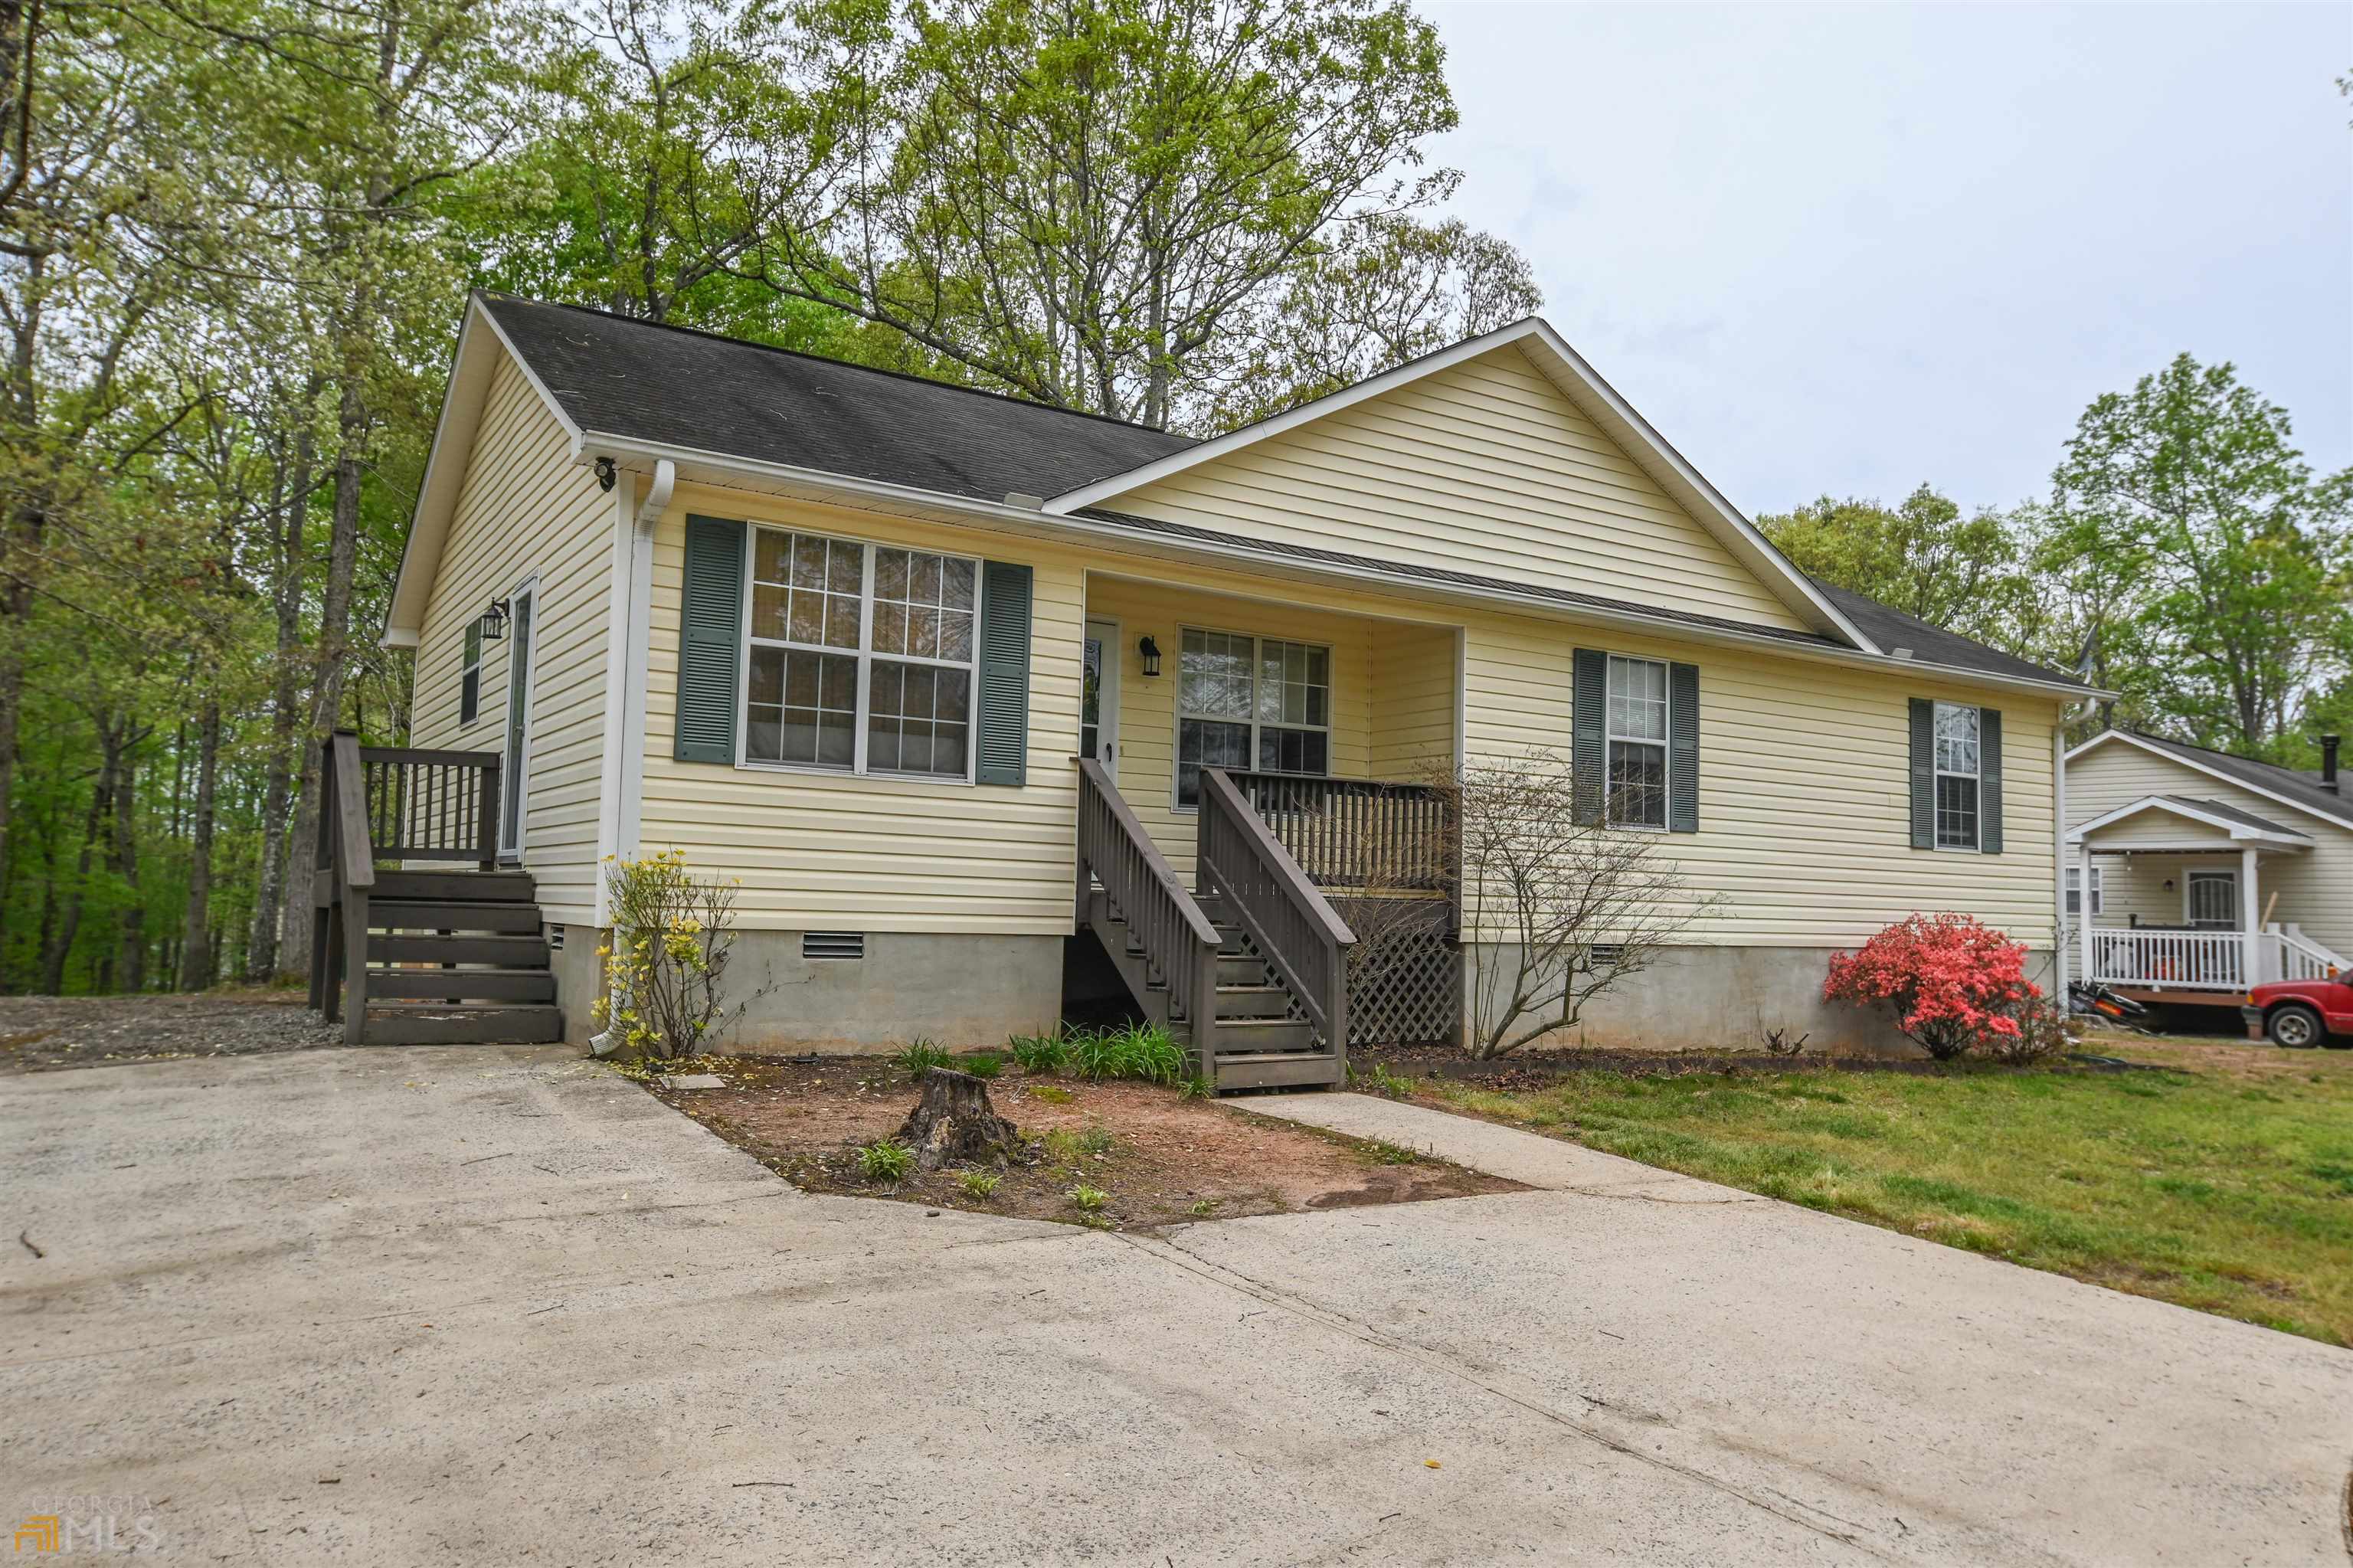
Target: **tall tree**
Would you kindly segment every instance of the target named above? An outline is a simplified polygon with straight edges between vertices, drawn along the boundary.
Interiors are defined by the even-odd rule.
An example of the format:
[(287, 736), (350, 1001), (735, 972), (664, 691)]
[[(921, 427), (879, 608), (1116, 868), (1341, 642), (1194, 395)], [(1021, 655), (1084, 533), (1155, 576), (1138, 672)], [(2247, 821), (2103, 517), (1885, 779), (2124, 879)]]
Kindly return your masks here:
[[(1460, 175), (1423, 165), (1425, 142), (1457, 122), (1435, 28), (1393, 0), (914, 0), (896, 17), (876, 0), (817, 0), (807, 12), (829, 57), (817, 70), (833, 177), (776, 257), (746, 255), (735, 269), (813, 302), (836, 304), (904, 336), (974, 379), (1043, 402), (1169, 427), (1216, 424), (1236, 368), (1286, 341), (1276, 326), (1293, 285), (1319, 260), (1404, 238), (1398, 221), (1443, 201)], [(1360, 286), (1394, 285), (1394, 299), (1488, 300), (1493, 288), (1428, 285), (1430, 273), (1493, 279), (1500, 242), (1442, 225), (1413, 233), (1414, 266), (1398, 277), (1360, 273)], [(1388, 330), (1358, 334), (1359, 364), (1389, 357), (1411, 334), (1388, 305), (1364, 302), (1354, 317)], [(1277, 365), (1278, 384), (1312, 388), (1334, 364)], [(1535, 302), (1523, 270), (1505, 307), (1517, 313)]]
[(2186, 353), (2124, 394), (2103, 395), (2086, 408), (2053, 476), (2057, 524), (2041, 548), (2041, 565), (2063, 572), (2080, 560), (2098, 561), (2116, 603), (2107, 611), (2108, 660), (2137, 665), (2147, 718), (2195, 742), (2258, 756), (2300, 753), (2303, 743), (2290, 733), (2305, 705), (2353, 668), (2353, 469), (2317, 478), (2295, 447), (2287, 412), (2240, 383), (2232, 365), (2203, 366)]

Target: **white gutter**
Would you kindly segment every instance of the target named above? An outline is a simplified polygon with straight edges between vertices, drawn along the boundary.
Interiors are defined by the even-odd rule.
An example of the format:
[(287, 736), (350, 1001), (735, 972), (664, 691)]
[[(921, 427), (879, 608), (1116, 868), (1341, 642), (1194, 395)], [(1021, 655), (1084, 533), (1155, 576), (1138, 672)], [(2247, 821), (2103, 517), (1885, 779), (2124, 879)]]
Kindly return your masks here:
[(633, 506), (635, 482), (616, 486), (612, 554), (609, 570), (604, 749), (600, 781), (598, 853), (595, 923), (600, 929), (609, 923), (608, 893), (603, 863), (609, 857), (633, 854), (639, 844), (645, 745), (644, 737), (653, 533), (673, 493), (678, 475), (674, 461), (658, 460), (646, 497)]
[[(2052, 1001), (2063, 1021), (2070, 1013), (2068, 959), (2070, 948), (2065, 895), (2068, 842), (2065, 779), (2065, 722), (2063, 714), (2052, 731), (2055, 908)], [(2079, 897), (2079, 917), (2087, 924), (2092, 916), (2092, 893), (2088, 873), (2083, 875)]]
[(1126, 552), (1265, 568), (1271, 567), (1306, 579), (1348, 585), (1376, 584), (1415, 599), (1506, 607), (1518, 613), (1621, 627), (1652, 635), (1748, 650), (1767, 650), (1787, 657), (1868, 668), (1880, 673), (1901, 669), (1961, 683), (2079, 699), (2116, 695), (2080, 685), (2007, 675), (1683, 621), (1669, 616), (1563, 602), (1537, 593), (1433, 581), (1402, 569), (1336, 568), (1274, 551), (1139, 533), (1088, 518), (948, 495), (942, 493), (672, 445), (642, 443), (588, 431), (578, 461), (592, 452), (615, 455), (617, 461), (649, 467), (666, 460), (680, 465), (688, 480), (726, 486), (732, 474), (782, 482), (835, 497), (893, 503), (897, 510), (942, 521), (992, 524), (1006, 531), (1034, 537), (1114, 544)]

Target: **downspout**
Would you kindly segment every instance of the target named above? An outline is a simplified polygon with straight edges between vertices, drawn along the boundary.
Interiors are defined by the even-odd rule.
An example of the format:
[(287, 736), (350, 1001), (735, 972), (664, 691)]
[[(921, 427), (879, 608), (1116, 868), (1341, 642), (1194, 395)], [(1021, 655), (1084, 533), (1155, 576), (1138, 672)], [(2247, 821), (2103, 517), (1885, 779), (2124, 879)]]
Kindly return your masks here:
[(617, 853), (634, 854), (640, 845), (650, 635), (650, 597), (655, 533), (671, 501), (677, 480), (676, 463), (667, 458), (657, 461), (651, 484), (636, 514), (630, 545), (631, 556), (627, 608), (628, 636), (626, 652), (623, 772)]
[[(2068, 1015), (2069, 948), (2065, 895), (2067, 821), (2065, 779), (2065, 708), (2052, 731), (2055, 903), (2054, 946), (2054, 1001), (2063, 1020)], [(2079, 917), (2087, 930), (2092, 917), (2092, 895), (2088, 850), (2084, 856), (2084, 869), (2080, 873)]]

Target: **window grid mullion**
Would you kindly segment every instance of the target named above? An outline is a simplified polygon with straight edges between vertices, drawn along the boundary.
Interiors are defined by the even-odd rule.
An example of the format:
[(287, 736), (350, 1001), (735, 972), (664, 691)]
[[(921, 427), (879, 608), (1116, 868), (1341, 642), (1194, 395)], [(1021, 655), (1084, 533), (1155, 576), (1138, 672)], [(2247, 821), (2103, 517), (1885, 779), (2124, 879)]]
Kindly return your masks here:
[(861, 777), (868, 773), (869, 724), (874, 615), (875, 546), (861, 543), (860, 630), (856, 671), (853, 724), (853, 773)]

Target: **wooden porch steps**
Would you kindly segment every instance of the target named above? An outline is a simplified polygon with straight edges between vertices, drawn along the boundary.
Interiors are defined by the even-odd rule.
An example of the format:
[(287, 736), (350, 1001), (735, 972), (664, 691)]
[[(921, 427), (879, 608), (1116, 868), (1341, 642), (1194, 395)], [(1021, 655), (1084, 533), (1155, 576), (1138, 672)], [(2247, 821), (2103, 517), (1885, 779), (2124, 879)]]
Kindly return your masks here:
[[(1219, 921), (1216, 927), (1222, 940), (1219, 954), (1211, 1062), (1198, 1066), (1219, 1093), (1240, 1088), (1335, 1086), (1345, 1079), (1341, 1061), (1319, 1042), (1312, 1026), (1298, 1015), (1295, 1001), (1265, 960), (1250, 953), (1237, 927)], [(1192, 1021), (1173, 1009), (1166, 979), (1155, 971), (1106, 893), (1092, 889), (1087, 906), (1090, 926), (1146, 1015), (1189, 1047), (1198, 1036)]]
[(367, 908), (366, 965), (355, 1003), (364, 1006), (363, 1041), (371, 1044), (539, 1043), (562, 1039), (563, 1022), (533, 878), (519, 871), (379, 871)]

